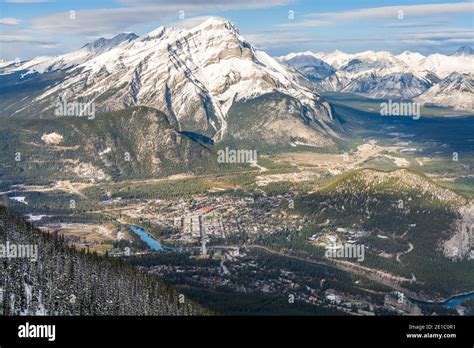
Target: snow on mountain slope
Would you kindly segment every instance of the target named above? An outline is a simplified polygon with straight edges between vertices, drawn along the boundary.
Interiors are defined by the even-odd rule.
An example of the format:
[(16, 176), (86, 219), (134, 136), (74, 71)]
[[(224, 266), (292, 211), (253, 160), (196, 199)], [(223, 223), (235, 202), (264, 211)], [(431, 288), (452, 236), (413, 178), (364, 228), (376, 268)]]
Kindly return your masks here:
[(219, 141), (226, 133), (228, 111), (236, 101), (250, 99), (269, 93), (277, 92), (296, 99), (304, 109), (310, 112), (312, 118), (319, 120), (323, 125), (330, 122), (332, 118), (329, 106), (321, 101), (319, 95), (300, 85), (296, 76), (274, 59), (262, 51), (258, 51), (238, 33), (237, 29), (228, 21), (212, 18), (192, 29), (172, 28), (160, 27), (146, 35), (130, 41), (124, 42), (106, 52), (84, 62), (71, 69), (68, 78), (48, 89), (36, 98), (35, 102), (53, 101), (59, 98), (70, 100), (77, 98), (95, 102), (100, 110), (115, 110), (126, 107), (141, 105), (155, 108), (166, 113), (178, 129), (196, 132), (210, 136)]
[(327, 63), (328, 64), (338, 69), (353, 57), (353, 55), (352, 54), (348, 54), (338, 50), (335, 51), (327, 54), (322, 53), (316, 54), (315, 53), (315, 57), (320, 59)]
[(2, 69), (0, 72), (1, 75), (3, 71), (3, 68), (4, 69), (14, 65), (15, 63), (15, 61), (9, 61), (1, 59), (0, 62), (0, 69)]
[(295, 69), (311, 80), (320, 80), (325, 78), (335, 73), (336, 71), (333, 67), (321, 60), (311, 55), (301, 54), (303, 55), (295, 55), (291, 58), (280, 58), (281, 62)]
[(316, 54), (310, 51), (306, 51), (304, 52), (292, 52), (288, 54), (283, 56), (277, 57), (275, 58), (280, 62), (285, 62), (296, 57), (305, 56), (310, 56), (319, 59), (321, 58)]
[(474, 56), (458, 55), (460, 56), (448, 56), (440, 54), (434, 54), (426, 57), (413, 67), (416, 71), (430, 71), (436, 74), (439, 78), (444, 78), (451, 74), (455, 72), (460, 73), (469, 73), (474, 72)]
[(404, 51), (404, 52), (396, 56), (396, 57), (407, 65), (411, 67), (411, 66), (415, 66), (417, 64), (425, 58), (427, 58), (425, 56), (421, 54), (416, 52)]
[[(316, 81), (321, 90), (351, 92), (373, 98), (411, 98), (422, 93), (431, 86), (431, 81), (424, 74), (411, 70), (407, 63), (423, 59), (421, 55), (406, 52), (399, 57), (385, 51), (378, 52), (368, 51), (355, 54), (348, 54), (338, 51), (327, 54), (311, 54), (312, 59), (319, 57), (320, 61), (325, 62), (332, 68), (332, 73), (326, 74), (322, 81)], [(307, 77), (312, 78), (310, 62), (303, 69), (293, 63), (294, 67)], [(286, 64), (290, 65), (293, 60), (309, 55), (303, 55), (293, 54), (293, 58), (286, 60)], [(320, 63), (315, 63), (313, 69), (320, 69)]]
[[(422, 94), (432, 87), (437, 85), (440, 81), (454, 73), (466, 74), (474, 73), (474, 56), (470, 54), (471, 50), (469, 47), (462, 47), (452, 57), (439, 54), (434, 54), (426, 57), (418, 53), (406, 51), (398, 55), (394, 55), (389, 52), (383, 51), (379, 52), (369, 51), (353, 54), (349, 54), (339, 51), (335, 51), (331, 53), (314, 53), (310, 52), (294, 53), (279, 58), (280, 61), (290, 65), (304, 75), (311, 79), (314, 70), (318, 69), (321, 64), (317, 60), (312, 68), (308, 58), (305, 65), (289, 64), (292, 60), (308, 57), (325, 62), (335, 70), (334, 74), (329, 74), (321, 80), (316, 81), (316, 85), (323, 91), (339, 91), (355, 93), (371, 98), (393, 98), (410, 99)], [(452, 91), (441, 87), (437, 93), (447, 92), (446, 100), (453, 98)], [(437, 98), (441, 101), (442, 99), (438, 94)]]
[(101, 38), (91, 43), (87, 44), (80, 49), (66, 54), (54, 57), (48, 56), (42, 56), (36, 57), (28, 61), (22, 62), (18, 64), (10, 64), (3, 72), (3, 74), (7, 74), (15, 72), (21, 72), (23, 76), (34, 73), (39, 73), (50, 72), (58, 70), (63, 70), (83, 63), (90, 59), (107, 51), (123, 42), (127, 42), (135, 39), (137, 36), (132, 33), (122, 33), (110, 39)]
[(378, 76), (374, 74), (370, 74), (353, 80), (342, 89), (343, 92), (349, 92), (364, 95), (371, 98), (386, 98), (409, 99), (422, 93), (429, 88), (431, 85), (429, 81), (418, 77), (411, 73), (395, 73), (382, 76)]
[(468, 46), (462, 46), (452, 55), (455, 56), (473, 56), (474, 54), (474, 49)]
[(419, 102), (426, 104), (445, 107), (451, 107), (457, 110), (461, 110), (474, 111), (474, 74), (467, 74), (453, 73), (449, 75), (439, 83), (435, 85), (415, 99)]
[(318, 53), (313, 55), (318, 58), (338, 69), (344, 69), (353, 59), (363, 63), (370, 69), (377, 68), (389, 68), (393, 69), (388, 73), (401, 72), (412, 72), (422, 74), (427, 71), (437, 74), (442, 79), (453, 72), (468, 73), (474, 71), (474, 57), (466, 53), (468, 49), (460, 50), (465, 54), (457, 54), (452, 56), (448, 56), (440, 54), (433, 54), (426, 57), (418, 53), (406, 51), (399, 55), (395, 56), (389, 52), (383, 51), (377, 52), (369, 51), (353, 54), (347, 54), (340, 51), (336, 51), (326, 54)]

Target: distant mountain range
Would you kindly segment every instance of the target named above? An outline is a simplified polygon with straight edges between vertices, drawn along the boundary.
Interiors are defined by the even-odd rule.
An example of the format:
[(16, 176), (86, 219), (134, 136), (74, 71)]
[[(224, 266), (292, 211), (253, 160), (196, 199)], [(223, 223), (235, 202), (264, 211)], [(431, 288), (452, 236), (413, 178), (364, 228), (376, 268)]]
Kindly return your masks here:
[(63, 70), (77, 66), (99, 55), (108, 51), (114, 47), (124, 42), (128, 42), (137, 38), (136, 34), (130, 33), (122, 33), (110, 39), (101, 38), (85, 45), (80, 49), (76, 51), (55, 57), (45, 56), (39, 56), (27, 61), (5, 61), (0, 63), (0, 71), (6, 75), (17, 72), (21, 72), (21, 78), (26, 78), (32, 75), (39, 73), (53, 72), (59, 70)]
[(474, 56), (472, 48), (463, 46), (450, 56), (435, 54), (427, 56), (417, 53), (406, 51), (398, 55), (384, 51), (378, 52), (370, 51), (354, 54), (349, 54), (339, 51), (328, 53), (299, 52), (276, 58), (281, 62), (296, 70), (315, 83), (320, 91), (338, 91), (359, 94), (370, 98), (415, 99), (424, 104), (470, 111), (474, 111)]

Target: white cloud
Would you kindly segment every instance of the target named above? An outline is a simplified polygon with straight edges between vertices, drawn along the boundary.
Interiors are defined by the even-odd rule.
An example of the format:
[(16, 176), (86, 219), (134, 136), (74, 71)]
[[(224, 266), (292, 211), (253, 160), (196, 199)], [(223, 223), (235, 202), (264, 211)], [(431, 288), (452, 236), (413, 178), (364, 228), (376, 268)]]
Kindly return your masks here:
[(90, 35), (95, 34), (100, 35), (105, 32), (120, 32), (136, 25), (144, 25), (154, 23), (167, 22), (179, 19), (180, 11), (184, 11), (185, 19), (204, 12), (216, 12), (234, 9), (251, 8), (263, 8), (283, 5), (288, 3), (292, 0), (239, 0), (235, 1), (211, 0), (196, 1), (188, 0), (167, 1), (159, 0), (155, 1), (141, 0), (137, 2), (122, 0), (121, 2), (131, 6), (127, 7), (81, 10), (77, 10), (72, 20), (69, 12), (55, 13), (44, 16), (36, 17), (31, 20), (32, 31), (42, 33), (61, 33), (79, 35)]
[(474, 42), (474, 29), (454, 28), (447, 28), (445, 29), (414, 30), (408, 31), (404, 31), (400, 33), (398, 40), (403, 43), (421, 43), (427, 45), (437, 45), (460, 43), (470, 43)]
[(400, 28), (421, 27), (425, 27), (444, 26), (450, 23), (447, 21), (426, 21), (414, 22), (402, 21), (398, 21), (396, 22), (388, 23), (384, 25), (384, 27), (391, 28)]
[(9, 3), (19, 3), (23, 4), (34, 3), (45, 3), (50, 1), (48, 0), (7, 0), (4, 2)]
[(5, 18), (0, 18), (0, 24), (7, 25), (16, 25), (22, 22), (22, 20), (20, 19), (9, 17), (3, 17)]
[(40, 48), (45, 49), (54, 49), (58, 46), (57, 45), (56, 43), (39, 43), (36, 45)]
[(26, 43), (31, 44), (31, 43), (39, 45), (46, 45), (51, 46), (56, 43), (43, 39), (39, 39), (36, 37), (26, 34), (21, 33), (15, 34), (11, 34), (5, 33), (7, 34), (0, 34), (0, 42), (17, 43)]
[[(316, 47), (321, 45), (319, 44), (331, 44), (335, 43), (334, 37), (326, 37), (316, 36), (310, 33), (301, 33), (282, 31), (272, 32), (268, 31), (254, 34), (244, 35), (246, 39), (260, 49), (283, 49), (291, 47), (297, 49), (300, 47)], [(337, 38), (337, 43), (355, 43), (353, 42), (365, 43), (384, 42), (389, 40), (384, 37), (377, 37), (373, 36), (367, 37), (363, 37), (355, 36), (357, 37), (346, 36)]]
[[(443, 28), (419, 29), (415, 28), (406, 28), (401, 31), (392, 33), (390, 36), (386, 35), (377, 35), (363, 36), (357, 35), (351, 36), (350, 33), (344, 37), (339, 36), (336, 41), (341, 45), (344, 43), (361, 43), (368, 44), (383, 43), (388, 46), (401, 45), (413, 45), (436, 46), (460, 44), (468, 44), (474, 42), (474, 29), (456, 28)], [(286, 31), (279, 30), (275, 31), (267, 31), (244, 36), (253, 44), (262, 49), (277, 49), (300, 46), (307, 47), (308, 45), (315, 46), (318, 44), (330, 44), (335, 42), (334, 37), (325, 37), (317, 36), (312, 33), (304, 33), (293, 31)]]
[(31, 26), (32, 32), (46, 34), (61, 34), (59, 33), (78, 35), (101, 35), (105, 32), (120, 32), (136, 24), (144, 24), (157, 21), (172, 13), (178, 13), (177, 7), (169, 6), (161, 9), (155, 8), (147, 8), (143, 7), (137, 8), (116, 8), (108, 9), (78, 10), (72, 13), (68, 12), (55, 13), (31, 19)]
[(30, 42), (34, 41), (34, 38), (30, 36), (26, 35), (14, 35), (4, 34), (0, 34), (0, 42)]
[(302, 35), (301, 33), (285, 32), (265, 32), (263, 33), (244, 35), (247, 40), (254, 45), (261, 49), (276, 48), (280, 48), (285, 47), (289, 45), (304, 44), (310, 43), (316, 41), (313, 35)]
[[(179, 6), (184, 10), (189, 7), (196, 6), (211, 8), (212, 7), (214, 11), (220, 11), (235, 8), (243, 9), (262, 8), (285, 5), (295, 1), (293, 0), (173, 0), (172, 3)], [(158, 6), (169, 5), (171, 1), (169, 0), (119, 0), (120, 3), (136, 6)]]
[(470, 1), (468, 2), (446, 3), (414, 5), (386, 6), (382, 7), (366, 8), (354, 10), (337, 12), (313, 13), (306, 15), (311, 18), (298, 22), (282, 24), (281, 26), (286, 27), (300, 28), (309, 27), (314, 27), (338, 24), (339, 23), (360, 20), (387, 19), (398, 19), (401, 12), (403, 19), (422, 17), (426, 18), (428, 16), (435, 15), (458, 14), (463, 14), (474, 13), (474, 3)]

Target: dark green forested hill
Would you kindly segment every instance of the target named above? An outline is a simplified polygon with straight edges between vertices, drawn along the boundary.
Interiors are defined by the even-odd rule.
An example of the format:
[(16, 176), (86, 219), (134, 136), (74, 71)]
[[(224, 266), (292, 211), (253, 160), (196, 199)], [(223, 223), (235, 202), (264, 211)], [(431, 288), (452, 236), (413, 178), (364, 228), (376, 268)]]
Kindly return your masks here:
[[(302, 196), (295, 203), (296, 209), (318, 227), (308, 235), (316, 233), (335, 233), (337, 228), (363, 232), (364, 236), (359, 238), (357, 242), (366, 246), (368, 250), (362, 265), (370, 268), (384, 270), (416, 281), (404, 283), (404, 287), (420, 293), (424, 292), (445, 298), (474, 289), (474, 260), (469, 258), (467, 248), (464, 254), (458, 253), (457, 258), (449, 257), (444, 243), (459, 234), (459, 226), (466, 224), (460, 211), (473, 204), (469, 199), (455, 192), (440, 186), (421, 173), (412, 170), (404, 169), (386, 172), (369, 169), (363, 169), (343, 174), (332, 182), (313, 193)], [(328, 226), (322, 227), (326, 221), (331, 222)]]
[[(217, 156), (211, 144), (212, 140), (187, 132), (180, 132), (171, 125), (164, 114), (154, 109), (143, 107), (136, 107), (113, 112), (99, 114), (93, 119), (82, 117), (39, 118), (31, 120), (18, 119), (14, 122), (0, 118), (0, 177), (3, 183), (13, 184), (29, 182), (37, 184), (57, 180), (94, 181), (153, 178), (164, 177), (181, 173), (201, 173), (226, 171), (226, 165), (217, 162)], [(44, 137), (54, 133), (58, 137), (58, 143), (48, 143)]]
[(77, 251), (71, 248), (62, 240), (61, 236), (42, 233), (24, 220), (14, 215), (3, 206), (0, 206), (0, 248), (16, 246), (37, 246), (38, 256), (35, 262), (31, 258), (7, 257), (2, 252), (0, 259), (0, 314), (7, 315), (205, 315), (211, 313), (201, 307), (182, 298), (173, 288), (154, 277), (129, 265), (120, 259)]

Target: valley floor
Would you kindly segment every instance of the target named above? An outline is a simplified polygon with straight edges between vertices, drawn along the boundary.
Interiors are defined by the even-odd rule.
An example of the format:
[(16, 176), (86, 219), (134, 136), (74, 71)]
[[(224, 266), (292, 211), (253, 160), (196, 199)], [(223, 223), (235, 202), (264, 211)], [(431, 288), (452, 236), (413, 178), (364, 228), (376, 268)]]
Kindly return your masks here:
[[(116, 181), (107, 180), (97, 181), (57, 180), (47, 184), (18, 184), (3, 188), (0, 194), (4, 203), (45, 231), (56, 231), (77, 248), (124, 258), (173, 284), (189, 297), (209, 308), (227, 314), (345, 314), (356, 315), (411, 314), (473, 314), (473, 302), (467, 301), (456, 308), (416, 303), (408, 298), (440, 302), (456, 294), (474, 291), (474, 281), (472, 244), (474, 179), (472, 172), (474, 157), (469, 145), (459, 149), (447, 139), (454, 139), (455, 127), (443, 127), (447, 134), (433, 135), (434, 128), (404, 120), (389, 121), (376, 130), (354, 131), (355, 136), (345, 141), (338, 152), (317, 152), (313, 149), (262, 155), (256, 165), (227, 172), (198, 174), (184, 173), (167, 177)], [(365, 252), (359, 257), (326, 257), (326, 251), (337, 245), (361, 246)], [(344, 115), (345, 106), (335, 103), (336, 113)], [(151, 247), (150, 240), (160, 245), (159, 251)], [(137, 234), (129, 225), (142, 229), (142, 235)]]
[[(386, 146), (374, 140), (370, 140), (341, 155), (305, 152), (280, 154), (265, 158), (260, 167), (239, 173), (176, 176), (162, 179), (134, 180), (112, 183), (57, 182), (51, 185), (21, 186), (2, 194), (8, 194), (10, 203), (30, 211), (30, 218), (44, 230), (57, 231), (79, 249), (86, 249), (117, 256), (153, 257), (157, 254), (152, 250), (126, 226), (131, 223), (142, 226), (165, 246), (179, 251), (170, 252), (196, 260), (192, 267), (166, 266), (166, 256), (162, 256), (164, 263), (151, 265), (149, 270), (177, 285), (195, 278), (196, 283), (186, 290), (198, 299), (199, 288), (222, 287), (241, 296), (249, 291), (278, 297), (296, 295), (296, 301), (326, 309), (364, 315), (388, 312), (411, 314), (422, 313), (416, 304), (396, 300), (402, 292), (406, 297), (440, 301), (449, 295), (445, 290), (431, 293), (422, 281), (417, 281), (418, 275), (404, 269), (404, 258), (416, 248), (409, 238), (392, 236), (380, 226), (375, 235), (389, 239), (390, 243), (400, 243), (400, 251), (385, 249), (377, 243), (373, 245), (369, 242), (368, 251), (378, 258), (389, 262), (360, 264), (356, 261), (324, 258), (323, 252), (329, 238), (337, 238), (341, 243), (349, 240), (368, 243), (367, 234), (372, 233), (354, 225), (346, 225), (340, 220), (318, 222), (295, 209), (295, 204), (302, 196), (317, 192), (331, 184), (334, 179), (365, 168), (396, 170), (407, 166), (419, 168), (440, 161), (435, 157), (419, 156), (409, 143), (400, 141), (396, 146)], [(254, 273), (245, 268), (255, 262), (258, 266), (262, 252), (324, 269), (327, 274), (318, 278), (304, 276), (301, 283), (279, 276), (275, 278), (274, 272), (291, 272), (277, 266), (267, 267), (270, 275), (260, 278), (260, 269)], [(38, 210), (30, 200), (29, 195), (40, 194), (47, 200), (50, 192), (59, 192), (77, 199), (77, 210), (73, 215), (60, 212)], [(433, 174), (429, 176), (434, 180), (455, 180), (451, 174)], [(11, 199), (19, 196), (27, 198), (22, 202)], [(336, 276), (330, 273), (331, 268), (339, 270)], [(133, 261), (144, 267), (145, 261)], [(205, 253), (202, 248), (203, 241), (207, 244)], [(288, 237), (296, 239), (288, 245)]]

